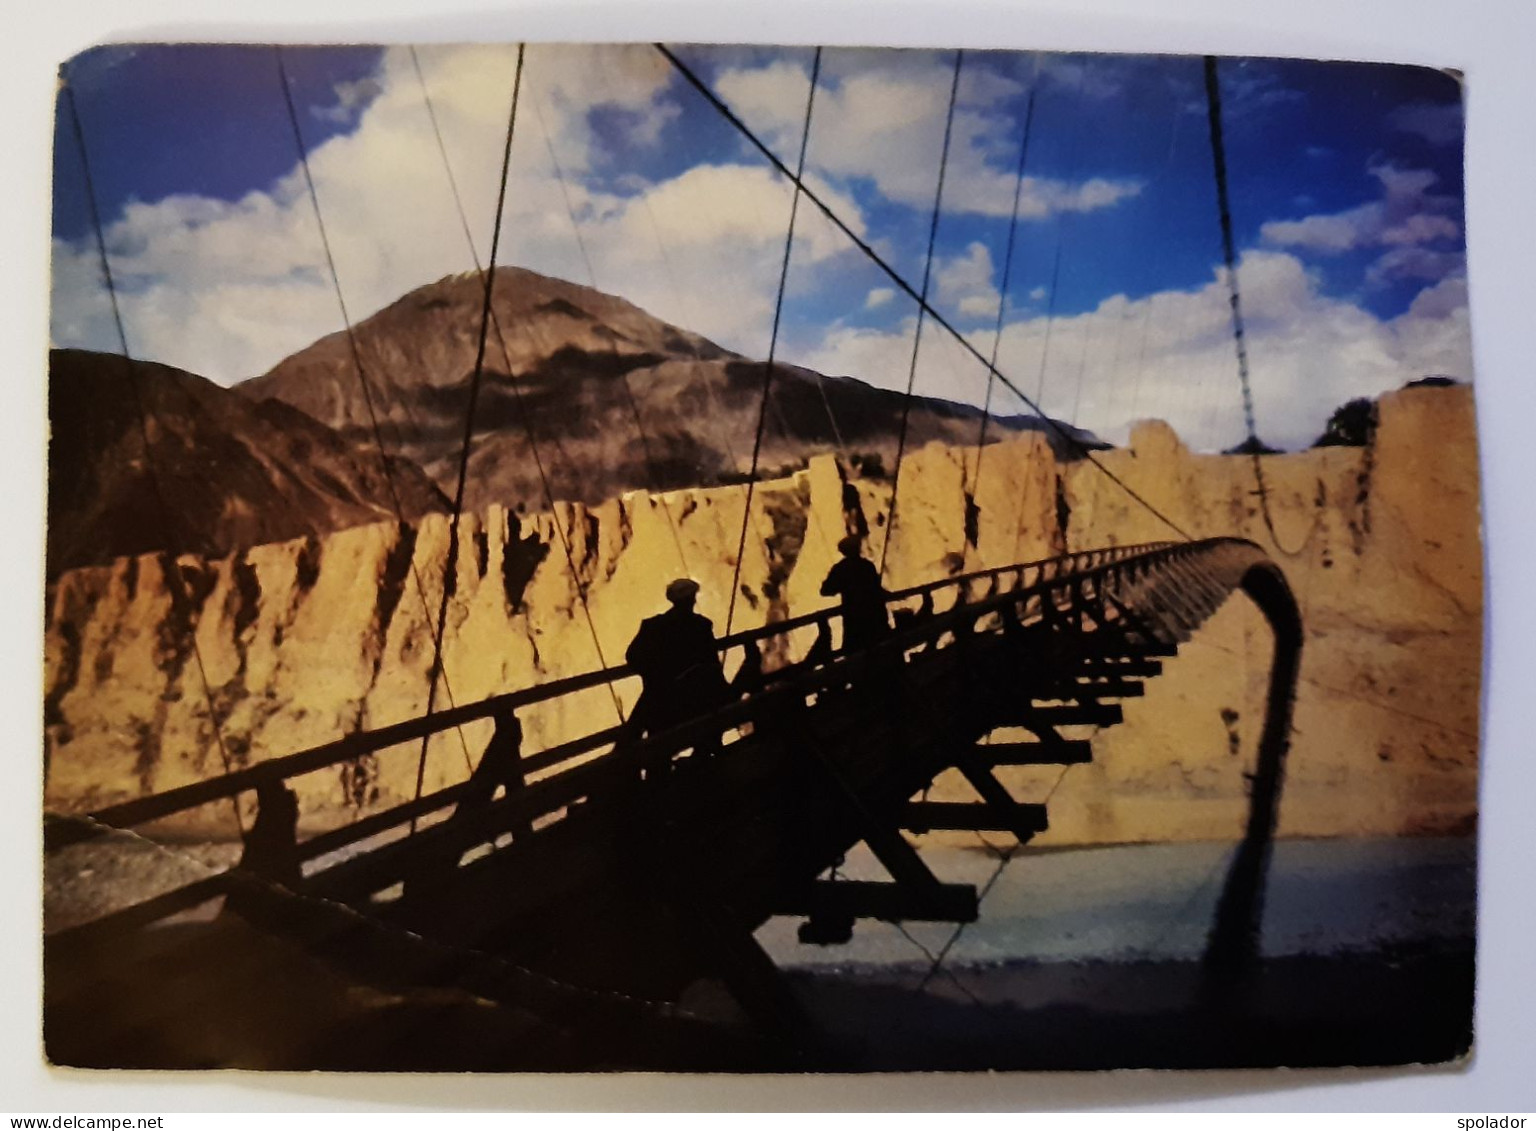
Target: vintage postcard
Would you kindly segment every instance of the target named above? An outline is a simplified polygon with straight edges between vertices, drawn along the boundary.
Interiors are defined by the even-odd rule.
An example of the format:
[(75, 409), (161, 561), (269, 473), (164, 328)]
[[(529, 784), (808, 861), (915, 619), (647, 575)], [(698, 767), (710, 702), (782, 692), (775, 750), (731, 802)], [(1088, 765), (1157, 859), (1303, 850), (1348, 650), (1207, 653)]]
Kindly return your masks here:
[(129, 45), (95, 48), (62, 66), (56, 123), (45, 653), (45, 1044), (53, 1064), (88, 1067), (487, 1071), (861, 1071), (1381, 1065), (1457, 1061), (1472, 1047), (1483, 559), (1463, 215), (1461, 80), (1435, 68), (1283, 59), (989, 51), (512, 43), (456, 46)]

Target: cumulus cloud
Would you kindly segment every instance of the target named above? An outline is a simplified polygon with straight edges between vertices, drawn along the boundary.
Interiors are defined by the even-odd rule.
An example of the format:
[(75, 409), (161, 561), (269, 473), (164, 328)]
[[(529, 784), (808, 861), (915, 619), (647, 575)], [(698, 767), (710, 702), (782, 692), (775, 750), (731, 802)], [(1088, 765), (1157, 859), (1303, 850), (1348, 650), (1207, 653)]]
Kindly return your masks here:
[[(661, 145), (679, 112), (679, 91), (660, 57), (646, 47), (554, 47), (529, 47), (500, 260), (602, 288), (750, 356), (765, 356), (792, 192), (784, 179), (748, 156), (697, 163), (683, 172), (643, 174), (615, 163), (615, 135), (630, 149)], [(1345, 212), (1278, 221), (1263, 229), (1269, 249), (1248, 252), (1240, 263), (1261, 433), (1273, 444), (1307, 444), (1339, 402), (1392, 388), (1429, 371), (1471, 376), (1458, 209), (1425, 171), (1379, 166), (1382, 199)], [(299, 169), (234, 202), (184, 195), (125, 207), (106, 231), (132, 352), (230, 382), (254, 375), (342, 324), (303, 175)], [(1134, 299), (1114, 295), (1089, 312), (1048, 320), (1035, 309), (1012, 311), (1000, 345), (1000, 368), (1050, 412), (1120, 442), (1138, 416), (1164, 415), (1198, 448), (1224, 448), (1243, 436), (1226, 286), (1218, 271), (1204, 287)], [(312, 171), (348, 309), (355, 321), (422, 284), (473, 266), (409, 54), (386, 52), (365, 106), (357, 88), (357, 128), (314, 149)], [(950, 76), (941, 55), (914, 53), (869, 76), (843, 58), (819, 94), (812, 185), (860, 234), (869, 234), (852, 184), (873, 185), (890, 201), (931, 204), (934, 163), (911, 159), (918, 146), (940, 146)], [(488, 256), (514, 50), (486, 47), (420, 49), (420, 58), (478, 255)], [(1005, 216), (1012, 199), (1013, 144), (994, 105), (1017, 92), (1008, 76), (968, 63), (957, 129), (950, 207)], [(904, 388), (912, 354), (913, 319), (901, 326), (820, 325), (780, 354), (829, 374), (851, 374), (889, 388)], [(117, 349), (91, 240), (55, 242), (53, 333), (59, 343)], [(1297, 255), (1378, 248), (1377, 277), (1431, 282), (1404, 314), (1387, 320), (1326, 293)], [(935, 263), (934, 296), (939, 308), (978, 328), (972, 342), (988, 355), (998, 298), (991, 250), (977, 241)], [(798, 131), (809, 75), (783, 59), (755, 69), (746, 61), (721, 82), (759, 127)], [(986, 369), (930, 323), (918, 355), (917, 391), (980, 404), (986, 395)], [(862, 260), (816, 210), (800, 209), (790, 284), (808, 286)], [(1026, 181), (1025, 216), (1112, 207), (1137, 185), (1093, 177), (1079, 183)], [(892, 318), (897, 291), (865, 275), (851, 292), (855, 306)], [(1023, 411), (1015, 398), (999, 393), (1000, 412)]]
[(1269, 221), (1262, 225), (1261, 238), (1271, 245), (1297, 248), (1324, 254), (1335, 254), (1370, 247), (1404, 248), (1461, 238), (1456, 198), (1429, 192), (1438, 177), (1431, 171), (1383, 165), (1368, 170), (1382, 184), (1382, 198), (1336, 213), (1311, 215), (1300, 219)]
[[(886, 200), (922, 209), (933, 206), (952, 79), (952, 56), (942, 52), (855, 53), (857, 66), (836, 52), (845, 65), (823, 73), (815, 100), (807, 164), (834, 180), (867, 180)], [(980, 63), (967, 62), (958, 91), (943, 205), (946, 211), (1008, 217), (1012, 208), (1019, 126), (1012, 114), (1002, 112), (1002, 102), (1020, 92), (1019, 82)], [(797, 153), (804, 121), (810, 74), (798, 63), (780, 59), (763, 66), (730, 68), (719, 74), (715, 86), (722, 98), (785, 159)], [(1094, 176), (1075, 183), (1053, 178), (1025, 177), (1018, 213), (1025, 220), (1108, 208), (1141, 192), (1144, 182), (1134, 177)]]
[(314, 117), (322, 121), (340, 124), (349, 124), (370, 101), (381, 92), (377, 80), (366, 78), (357, 81), (336, 83), (334, 89), (338, 101), (331, 107), (313, 107), (311, 112)]
[[(1114, 295), (1091, 311), (1069, 317), (1012, 319), (1004, 329), (998, 368), (1051, 415), (1072, 421), (1114, 442), (1126, 441), (1133, 421), (1150, 415), (1166, 419), (1197, 449), (1218, 450), (1242, 440), (1244, 431), (1224, 269), (1218, 269), (1206, 285), (1194, 291), (1166, 291), (1136, 300)], [(1237, 268), (1243, 285), (1254, 398), (1260, 433), (1270, 443), (1294, 448), (1314, 441), (1334, 408), (1353, 397), (1378, 395), (1430, 372), (1472, 377), (1465, 279), (1452, 276), (1424, 290), (1404, 314), (1383, 320), (1351, 302), (1323, 294), (1316, 276), (1290, 253), (1258, 250), (1246, 253)], [(838, 325), (799, 362), (831, 374), (852, 374), (887, 388), (904, 388), (914, 332), (910, 322), (890, 333)], [(986, 369), (937, 332), (925, 331), (917, 384), (918, 391), (980, 403), (986, 387)], [(1000, 412), (1027, 411), (1016, 397), (999, 393)], [(981, 330), (970, 340), (985, 355), (991, 346), (991, 334)]]
[(934, 270), (934, 297), (940, 310), (954, 310), (964, 319), (994, 317), (1001, 297), (994, 283), (994, 267), (988, 246), (980, 242), (972, 242), (962, 255), (943, 260)]
[[(622, 294), (657, 314), (748, 353), (762, 353), (791, 195), (789, 184), (762, 164), (700, 164), (674, 177), (628, 179), (604, 192), (592, 187), (611, 155), (594, 120), (599, 108), (620, 115), (625, 146), (653, 146), (678, 112), (666, 63), (648, 47), (528, 47), (500, 259)], [(302, 173), (297, 167), (272, 186), (231, 203), (188, 195), (129, 205), (105, 233), (133, 352), (187, 368), (227, 384), (254, 375), (343, 323)], [(354, 322), (423, 283), (472, 268), (473, 261), (408, 52), (386, 52), (355, 131), (329, 139), (311, 153), (311, 168), (345, 301)], [(488, 258), (515, 48), (478, 46), (419, 49), (419, 57), (478, 257)], [(53, 337), (62, 344), (117, 348), (91, 240), (55, 242)], [(799, 227), (796, 262), (813, 264), (847, 252), (846, 241), (814, 218)], [(863, 230), (858, 203), (829, 184), (816, 186), (858, 231)]]

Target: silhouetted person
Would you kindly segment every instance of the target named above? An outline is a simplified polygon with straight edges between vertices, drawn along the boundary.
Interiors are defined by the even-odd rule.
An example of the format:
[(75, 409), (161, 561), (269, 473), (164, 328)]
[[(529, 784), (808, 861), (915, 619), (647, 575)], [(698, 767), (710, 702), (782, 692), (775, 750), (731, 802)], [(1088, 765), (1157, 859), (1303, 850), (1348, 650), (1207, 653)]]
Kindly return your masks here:
[[(642, 678), (643, 690), (630, 719), (636, 735), (652, 735), (719, 708), (727, 700), (729, 690), (722, 669), (711, 621), (694, 611), (699, 585), (687, 578), (672, 581), (664, 591), (672, 607), (664, 613), (645, 619), (626, 652), (626, 661)], [(698, 740), (696, 753), (711, 754), (719, 750), (719, 737)]]
[[(526, 783), (521, 761), (522, 726), (515, 713), (508, 711), (495, 715), (495, 730), (465, 786), (453, 815), (452, 820), (461, 820), (483, 811), (492, 803), (497, 787), (504, 787), (509, 798)], [(526, 833), (532, 829), (526, 817), (513, 825), (513, 834)]]
[(256, 788), (258, 810), (251, 828), (244, 833), (242, 853), (223, 907), (223, 914), (236, 914), (258, 929), (275, 929), (282, 924), (286, 907), (273, 885), (294, 891), (303, 879), (297, 844), (298, 803), (295, 793), (281, 780), (266, 780)]
[[(469, 826), (492, 805), (498, 787), (505, 787), (508, 799), (524, 786), (525, 779), (521, 761), (522, 725), (514, 712), (507, 711), (496, 715), (494, 733), (464, 786), (454, 810), (439, 831), (447, 836), (447, 843), (418, 851), (410, 872), (403, 880), (403, 897), (408, 901), (429, 900), (442, 893), (443, 873), (456, 870), (465, 851), (472, 846), (452, 832)], [(532, 832), (531, 820), (525, 814), (508, 826), (515, 839)]]
[(261, 782), (256, 791), (258, 804), (256, 819), (245, 836), (239, 868), (291, 889), (297, 887), (301, 878), (301, 870), (296, 841), (298, 806), (296, 794), (279, 779)]
[(845, 652), (866, 648), (888, 635), (890, 627), (885, 601), (887, 596), (876, 565), (861, 555), (862, 540), (851, 535), (838, 542), (838, 548), (843, 556), (830, 570), (820, 589), (822, 596), (840, 596), (842, 601), (843, 647)]

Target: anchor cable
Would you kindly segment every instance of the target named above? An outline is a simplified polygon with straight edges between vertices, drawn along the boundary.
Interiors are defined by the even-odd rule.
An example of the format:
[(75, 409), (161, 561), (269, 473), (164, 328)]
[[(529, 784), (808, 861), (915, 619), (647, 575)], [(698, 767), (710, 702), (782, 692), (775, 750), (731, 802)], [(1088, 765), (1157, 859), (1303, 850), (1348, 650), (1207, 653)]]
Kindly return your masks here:
[[(803, 184), (788, 167), (709, 87), (695, 72), (664, 44), (656, 43), (655, 47), (687, 81), (779, 171), (795, 180), (804, 196), (863, 254), (902, 292), (925, 308), (927, 317), (952, 337), (962, 350), (986, 366), (986, 356), (947, 319), (920, 296), (919, 291), (864, 239), (812, 188)], [(1083, 441), (1058, 422), (1052, 419), (1001, 370), (988, 366), (990, 372), (1053, 432), (1143, 508), (1186, 541), (1194, 540), (1192, 536), (1100, 461)]]

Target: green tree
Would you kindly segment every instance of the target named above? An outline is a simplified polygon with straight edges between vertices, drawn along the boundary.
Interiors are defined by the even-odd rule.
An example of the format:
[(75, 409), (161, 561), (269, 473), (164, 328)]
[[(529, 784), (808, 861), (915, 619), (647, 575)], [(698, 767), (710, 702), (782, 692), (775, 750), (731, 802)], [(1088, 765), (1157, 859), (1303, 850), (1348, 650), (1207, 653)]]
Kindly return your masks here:
[(1315, 442), (1313, 447), (1340, 446), (1366, 446), (1372, 441), (1377, 423), (1377, 409), (1374, 401), (1367, 398), (1355, 398), (1336, 409), (1330, 418), (1323, 433)]

